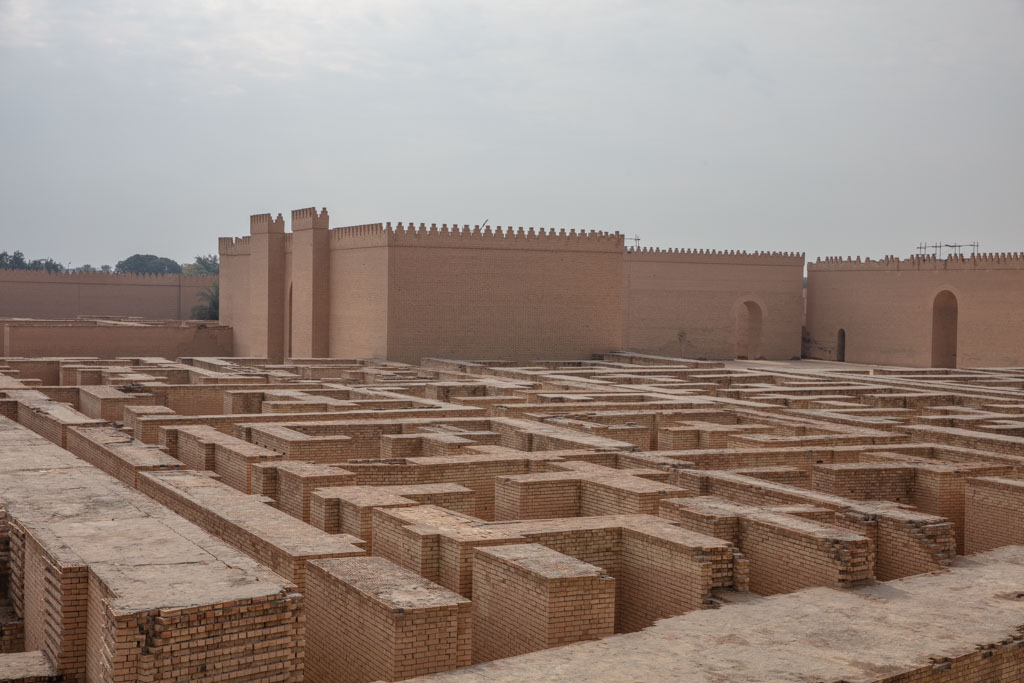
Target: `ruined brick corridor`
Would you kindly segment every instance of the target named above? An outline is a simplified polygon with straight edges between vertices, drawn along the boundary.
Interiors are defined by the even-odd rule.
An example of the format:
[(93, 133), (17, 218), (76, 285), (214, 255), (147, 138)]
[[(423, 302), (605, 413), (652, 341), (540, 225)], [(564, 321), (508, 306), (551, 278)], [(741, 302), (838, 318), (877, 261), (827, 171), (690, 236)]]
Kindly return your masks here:
[(263, 358), (0, 358), (0, 681), (368, 681), (410, 679), (465, 681), (582, 680), (990, 682), (1024, 680), (1024, 369), (914, 369), (809, 361), (699, 361), (611, 352), (580, 360), (524, 363), (426, 359), (419, 365), (355, 359), (310, 359), (271, 365)]

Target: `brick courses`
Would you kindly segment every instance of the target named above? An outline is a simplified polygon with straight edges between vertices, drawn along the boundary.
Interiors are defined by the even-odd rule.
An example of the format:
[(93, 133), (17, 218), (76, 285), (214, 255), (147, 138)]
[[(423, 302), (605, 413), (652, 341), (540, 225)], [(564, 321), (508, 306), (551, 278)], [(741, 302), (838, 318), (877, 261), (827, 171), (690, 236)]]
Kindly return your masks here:
[(599, 568), (536, 544), (520, 544), (477, 549), (473, 561), (473, 663), (479, 663), (611, 635), (614, 631), (615, 613), (615, 581)]
[[(208, 562), (196, 573), (183, 548), (193, 542), (232, 561), (277, 589), (265, 622), (280, 630), (275, 652), (228, 659), (226, 678), (253, 679), (257, 662), (275, 661), (266, 678), (297, 679), (314, 658), (342, 677), (339, 618), (347, 577), (331, 569), (320, 602), (321, 638), (304, 635), (315, 563), (361, 559), (383, 562), (369, 574), (390, 586), (387, 599), (367, 588), (351, 602), (385, 633), (399, 629), (386, 607), (406, 587), (451, 592), (462, 605), (439, 621), (412, 619), (407, 642), (454, 627), (457, 656), (469, 658), (474, 608), (482, 658), (499, 658), (560, 643), (539, 638), (541, 625), (612, 648), (629, 633), (645, 637), (681, 615), (721, 613), (737, 638), (758, 595), (816, 594), (798, 619), (817, 623), (831, 593), (869, 590), (872, 582), (955, 572), (965, 551), (982, 574), (990, 561), (1011, 577), (1008, 561), (984, 559), (988, 550), (1016, 543), (1024, 460), (1014, 441), (1024, 438), (1024, 373), (1014, 369), (928, 372), (909, 369), (689, 361), (619, 352), (584, 360), (533, 362), (428, 360), (419, 368), (385, 361), (313, 358), (271, 366), (265, 358), (159, 358), (0, 360), (0, 413), (46, 435), (52, 443), (19, 426), (0, 431), (0, 462), (17, 464), (0, 485), (0, 639), (4, 649), (34, 651), (63, 672), (116, 672), (127, 679), (215, 677), (191, 662), (222, 655), (211, 642), (191, 661), (173, 659), (214, 617), (204, 607), (189, 613), (176, 632), (150, 640), (152, 616), (110, 612), (108, 606), (124, 599), (124, 585), (108, 567), (110, 556), (161, 579), (145, 582), (147, 595), (169, 595), (177, 579), (164, 557), (193, 582), (228, 580)], [(893, 676), (999, 676), (1015, 667), (1013, 638), (971, 653), (936, 646), (933, 666), (893, 669)], [(433, 670), (435, 649), (419, 645), (399, 658), (387, 637), (371, 637), (362, 647), (374, 666), (415, 661), (421, 672)], [(18, 495), (63, 502), (62, 515), (36, 524)], [(568, 611), (554, 618), (528, 606), (565, 588)], [(566, 587), (592, 579), (595, 571), (615, 587), (608, 595)], [(591, 567), (560, 587), (544, 567)], [(587, 631), (593, 606), (603, 606), (601, 633)], [(150, 499), (112, 483), (103, 472), (145, 492)], [(443, 670), (470, 663), (444, 656)], [(561, 643), (567, 657), (587, 643)], [(122, 400), (149, 395), (151, 406)]]
[(365, 554), (360, 539), (351, 536), (326, 534), (262, 503), (259, 498), (246, 495), (194, 471), (142, 473), (139, 480), (139, 490), (201, 528), (250, 556), (294, 584), (299, 592), (304, 592), (306, 566), (309, 560), (318, 558), (359, 556)]
[(996, 477), (978, 477), (966, 481), (965, 528), (964, 553), (976, 553), (1007, 545), (1024, 545), (1024, 480)]
[[(42, 650), (48, 661), (69, 680), (139, 680), (180, 677), (201, 680), (205, 671), (216, 671), (227, 680), (300, 680), (302, 662), (300, 600), (285, 581), (271, 579), (258, 565), (62, 449), (5, 420), (0, 420), (0, 500), (6, 511), (11, 541), (11, 595), (16, 613), (25, 620), (25, 648)], [(195, 638), (196, 620), (204, 622), (207, 637)]]
[(368, 683), (372, 681), (395, 681), (426, 674), (451, 670), (469, 664), (471, 655), (472, 621), (470, 601), (382, 558), (368, 557), (310, 561), (307, 601), (307, 637), (311, 653), (308, 658), (306, 673), (310, 680)]

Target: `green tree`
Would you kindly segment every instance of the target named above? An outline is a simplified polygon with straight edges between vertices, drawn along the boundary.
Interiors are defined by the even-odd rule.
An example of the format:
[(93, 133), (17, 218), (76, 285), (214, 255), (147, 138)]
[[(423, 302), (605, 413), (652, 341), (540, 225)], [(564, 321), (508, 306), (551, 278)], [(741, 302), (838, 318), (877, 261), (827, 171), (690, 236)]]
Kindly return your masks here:
[(188, 275), (215, 275), (219, 273), (219, 257), (215, 254), (199, 255), (195, 257), (194, 263), (182, 266), (182, 273)]
[(49, 272), (59, 272), (63, 270), (63, 266), (59, 263), (51, 258), (27, 260), (22, 252), (17, 250), (11, 253), (5, 251), (0, 253), (0, 268), (5, 269), (36, 270), (46, 270)]
[(198, 295), (201, 303), (194, 306), (191, 310), (191, 318), (198, 320), (219, 320), (219, 283), (215, 283), (200, 291)]
[(183, 272), (181, 266), (174, 260), (164, 257), (160, 257), (150, 254), (135, 254), (115, 264), (115, 272), (121, 274), (131, 273), (136, 274), (174, 274)]

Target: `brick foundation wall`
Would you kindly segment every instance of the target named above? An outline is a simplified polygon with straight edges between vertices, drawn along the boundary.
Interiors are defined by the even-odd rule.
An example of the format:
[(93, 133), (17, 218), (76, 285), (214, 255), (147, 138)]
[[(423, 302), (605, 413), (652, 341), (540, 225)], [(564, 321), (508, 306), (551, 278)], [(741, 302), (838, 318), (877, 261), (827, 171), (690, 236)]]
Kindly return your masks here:
[(346, 560), (318, 560), (310, 563), (308, 583), (306, 632), (307, 636), (306, 676), (308, 680), (360, 683), (401, 680), (415, 676), (450, 670), (470, 664), (472, 630), (471, 606), (469, 601), (381, 558), (353, 558)]
[(299, 593), (303, 592), (307, 565), (310, 559), (364, 555), (365, 551), (349, 542), (358, 540), (343, 536), (327, 535), (225, 485), (188, 471), (175, 473), (143, 473), (139, 480), (139, 490), (197, 526), (250, 556), (295, 585)]
[(107, 427), (91, 428), (80, 428), (72, 427), (67, 430), (67, 449), (78, 457), (135, 489), (138, 485), (138, 473), (146, 471), (160, 471), (181, 469), (183, 464), (155, 448), (133, 440), (114, 428)]
[(155, 355), (170, 358), (185, 356), (225, 356), (231, 353), (232, 328), (213, 323), (209, 326), (156, 324), (136, 327), (75, 325), (56, 332), (52, 327), (33, 325), (29, 323), (0, 323), (0, 331), (7, 330), (6, 354), (18, 356), (65, 356), (88, 355), (110, 358), (129, 356)]
[(992, 477), (968, 479), (966, 483), (965, 528), (964, 553), (975, 553), (1007, 545), (1024, 545), (1024, 481)]
[(535, 543), (479, 549), (475, 552), (473, 576), (473, 662), (478, 663), (610, 635), (614, 632), (615, 608), (615, 582), (599, 568), (561, 554)]

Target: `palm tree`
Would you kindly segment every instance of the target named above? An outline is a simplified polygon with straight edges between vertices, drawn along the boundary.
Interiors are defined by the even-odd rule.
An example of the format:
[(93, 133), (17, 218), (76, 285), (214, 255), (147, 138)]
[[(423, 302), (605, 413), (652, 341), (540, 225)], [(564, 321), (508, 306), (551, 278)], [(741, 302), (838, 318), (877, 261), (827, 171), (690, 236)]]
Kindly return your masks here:
[(219, 320), (219, 283), (215, 283), (210, 286), (202, 290), (198, 293), (198, 297), (202, 303), (196, 305), (192, 308), (191, 313), (192, 319), (203, 320)]

